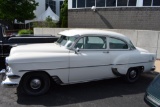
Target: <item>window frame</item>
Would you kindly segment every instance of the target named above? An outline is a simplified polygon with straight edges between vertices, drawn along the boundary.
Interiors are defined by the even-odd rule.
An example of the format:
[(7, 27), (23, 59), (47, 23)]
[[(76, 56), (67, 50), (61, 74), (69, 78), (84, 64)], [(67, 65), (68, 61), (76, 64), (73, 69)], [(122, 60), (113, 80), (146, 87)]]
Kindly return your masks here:
[[(76, 48), (75, 47), (77, 43), (78, 43), (80, 39), (88, 36), (89, 37), (105, 37), (106, 39), (106, 44), (105, 42), (106, 48), (104, 49), (78, 49), (81, 51), (103, 51), (108, 50), (107, 36), (101, 35), (93, 35), (95, 36), (91, 35), (82, 35), (84, 36), (80, 36), (80, 38), (76, 40), (71, 49), (75, 50)], [(84, 44), (84, 40), (83, 38), (83, 42)]]
[[(105, 6), (103, 7), (96, 6), (98, 4), (96, 2), (98, 1), (95, 0), (95, 5), (97, 8), (106, 8), (119, 7), (138, 7), (140, 6), (137, 6), (137, 4), (138, 0), (136, 0), (136, 5), (134, 6), (129, 6), (129, 1), (131, 0), (127, 0), (127, 6), (118, 6), (117, 4), (118, 0), (116, 0), (116, 5), (114, 6), (107, 6), (106, 3), (108, 1), (105, 0)], [(91, 7), (87, 7), (86, 4), (86, 0), (85, 1), (85, 7), (80, 7), (78, 8), (77, 5), (77, 0), (75, 0), (76, 4), (76, 6), (74, 8), (72, 3), (72, 9), (77, 9), (90, 8)], [(156, 7), (160, 7), (160, 5), (158, 6), (154, 6), (153, 4), (154, 0), (151, 0), (151, 5), (149, 6), (144, 6), (142, 3), (140, 7)], [(143, 1), (144, 1), (145, 0), (143, 0)], [(72, 2), (73, 4), (73, 1)]]

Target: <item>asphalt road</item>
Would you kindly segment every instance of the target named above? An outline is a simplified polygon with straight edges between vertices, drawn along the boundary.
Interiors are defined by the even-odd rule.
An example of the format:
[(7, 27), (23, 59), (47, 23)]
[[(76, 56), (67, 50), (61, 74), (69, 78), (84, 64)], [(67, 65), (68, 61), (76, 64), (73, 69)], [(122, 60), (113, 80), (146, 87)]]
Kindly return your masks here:
[(123, 79), (119, 78), (115, 79), (111, 79), (100, 81), (87, 83), (71, 85), (63, 86), (56, 85), (51, 87), (51, 89), (46, 95), (34, 97), (32, 96), (28, 96), (19, 91), (17, 92), (16, 88), (4, 88), (0, 86), (0, 107), (28, 107), (28, 106), (33, 107), (53, 106), (66, 107), (148, 107), (143, 100), (144, 95), (145, 91), (149, 84), (157, 74), (147, 73), (148, 74), (143, 74), (138, 82), (133, 84), (129, 84), (123, 81)]

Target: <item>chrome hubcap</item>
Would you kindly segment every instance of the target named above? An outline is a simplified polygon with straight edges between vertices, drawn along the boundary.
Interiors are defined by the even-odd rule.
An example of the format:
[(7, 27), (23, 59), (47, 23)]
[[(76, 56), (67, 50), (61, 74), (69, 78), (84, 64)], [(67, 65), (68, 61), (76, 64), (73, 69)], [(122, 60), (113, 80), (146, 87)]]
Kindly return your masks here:
[(32, 89), (37, 89), (41, 87), (41, 81), (38, 79), (33, 79), (32, 81), (31, 79), (30, 86)]
[(133, 78), (135, 78), (137, 74), (138, 73), (134, 70), (133, 69), (130, 73), (130, 77)]

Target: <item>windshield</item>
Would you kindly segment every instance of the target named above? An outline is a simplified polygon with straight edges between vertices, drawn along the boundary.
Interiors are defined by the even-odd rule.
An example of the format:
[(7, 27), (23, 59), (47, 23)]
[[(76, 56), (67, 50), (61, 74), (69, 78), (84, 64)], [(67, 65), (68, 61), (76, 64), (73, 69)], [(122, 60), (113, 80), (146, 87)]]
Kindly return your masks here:
[(62, 35), (57, 41), (56, 43), (62, 46), (68, 47), (69, 48), (74, 42), (77, 38), (76, 36), (71, 37)]

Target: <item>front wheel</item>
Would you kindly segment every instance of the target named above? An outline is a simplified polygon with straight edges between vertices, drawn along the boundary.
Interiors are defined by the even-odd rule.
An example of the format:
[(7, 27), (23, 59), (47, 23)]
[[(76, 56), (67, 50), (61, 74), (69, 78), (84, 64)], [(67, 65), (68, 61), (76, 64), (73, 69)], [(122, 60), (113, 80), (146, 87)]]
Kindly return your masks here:
[(22, 84), (23, 83), (22, 85), (25, 92), (26, 93), (29, 95), (40, 95), (44, 94), (49, 90), (50, 86), (50, 80), (49, 76), (44, 73), (31, 73), (27, 75), (24, 77)]
[(139, 78), (140, 77), (140, 73), (138, 69), (136, 68), (132, 68), (128, 69), (128, 70), (125, 78), (127, 82), (132, 83), (136, 82)]

